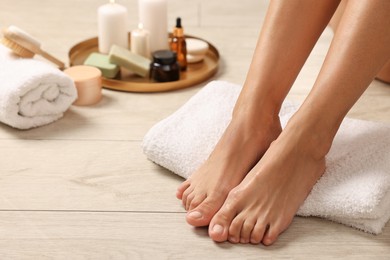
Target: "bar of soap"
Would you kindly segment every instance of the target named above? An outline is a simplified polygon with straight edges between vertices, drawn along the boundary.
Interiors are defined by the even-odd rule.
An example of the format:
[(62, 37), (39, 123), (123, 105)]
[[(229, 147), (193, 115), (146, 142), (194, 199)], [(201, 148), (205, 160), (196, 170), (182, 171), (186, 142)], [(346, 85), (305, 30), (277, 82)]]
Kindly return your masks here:
[(109, 56), (109, 60), (110, 62), (123, 67), (135, 73), (140, 76), (144, 77), (148, 76), (150, 68), (150, 63), (152, 62), (148, 59), (144, 57), (137, 54), (133, 53), (125, 48), (115, 45), (113, 45), (110, 50)]
[(187, 62), (190, 63), (194, 63), (199, 62), (203, 60), (209, 48), (209, 46), (207, 42), (197, 39), (192, 38), (188, 38), (187, 40), (186, 38), (187, 54)]
[(103, 77), (110, 78), (114, 78), (118, 73), (120, 69), (118, 65), (110, 63), (108, 54), (107, 55), (94, 52), (89, 55), (87, 59), (85, 60), (84, 65), (91, 66), (98, 68), (101, 72), (103, 76)]
[(190, 55), (196, 56), (205, 55), (207, 52), (209, 48), (209, 46), (207, 42), (198, 39), (192, 38), (187, 38), (186, 41), (186, 46), (187, 54), (192, 54)]
[(188, 64), (189, 63), (196, 63), (202, 61), (204, 59), (205, 55), (197, 55), (187, 54), (186, 56)]

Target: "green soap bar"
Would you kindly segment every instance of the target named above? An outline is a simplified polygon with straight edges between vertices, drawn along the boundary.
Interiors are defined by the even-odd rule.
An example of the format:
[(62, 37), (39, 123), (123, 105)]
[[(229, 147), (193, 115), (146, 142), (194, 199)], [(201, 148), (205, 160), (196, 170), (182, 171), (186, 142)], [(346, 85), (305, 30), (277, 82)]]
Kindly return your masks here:
[(145, 77), (149, 74), (150, 66), (151, 61), (148, 59), (142, 56), (135, 54), (124, 48), (116, 45), (113, 45), (110, 50), (109, 57), (109, 61), (120, 66), (122, 66), (127, 69), (143, 77)]
[(117, 65), (110, 63), (108, 54), (106, 55), (94, 52), (90, 54), (86, 60), (85, 59), (84, 65), (92, 66), (98, 68), (102, 73), (103, 77), (110, 78), (114, 78), (118, 73), (120, 69)]

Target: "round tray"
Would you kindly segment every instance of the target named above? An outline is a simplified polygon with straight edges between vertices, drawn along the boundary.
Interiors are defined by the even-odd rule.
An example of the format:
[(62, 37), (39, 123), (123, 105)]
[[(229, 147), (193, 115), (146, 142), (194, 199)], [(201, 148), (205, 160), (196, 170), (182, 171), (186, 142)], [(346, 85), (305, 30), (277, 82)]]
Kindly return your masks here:
[[(180, 73), (180, 80), (176, 81), (160, 83), (154, 82), (147, 78), (143, 78), (130, 73), (126, 70), (122, 70), (118, 77), (114, 79), (103, 78), (102, 83), (104, 88), (121, 91), (132, 92), (160, 92), (174, 90), (189, 87), (205, 81), (214, 75), (218, 71), (219, 55), (218, 50), (210, 43), (200, 38), (192, 36), (186, 35), (187, 38), (193, 38), (203, 40), (209, 44), (209, 49), (203, 61), (196, 63), (189, 63), (186, 71)], [(78, 65), (82, 65), (91, 52), (98, 52), (98, 39), (95, 37), (79, 43), (72, 47), (69, 52), (70, 66)], [(129, 34), (129, 40), (130, 38), (130, 32)]]

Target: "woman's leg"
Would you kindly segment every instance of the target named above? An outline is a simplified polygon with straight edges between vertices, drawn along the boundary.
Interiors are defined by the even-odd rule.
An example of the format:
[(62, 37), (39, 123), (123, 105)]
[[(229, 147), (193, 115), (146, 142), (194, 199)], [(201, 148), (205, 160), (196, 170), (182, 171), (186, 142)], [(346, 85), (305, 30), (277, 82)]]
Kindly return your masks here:
[[(341, 20), (341, 18), (345, 10), (346, 5), (348, 1), (349, 0), (342, 0), (334, 15), (329, 23), (330, 28), (331, 28), (335, 33), (337, 29)], [(390, 60), (388, 60), (388, 62), (384, 65), (376, 76), (377, 79), (389, 84), (390, 84)]]
[(334, 137), (343, 119), (349, 110), (362, 94), (382, 67), (390, 57), (390, 1), (386, 0), (367, 1), (355, 0), (350, 0), (347, 5), (339, 27), (332, 42), (323, 66), (312, 90), (301, 107), (291, 119), (284, 130), (272, 144), (263, 157), (238, 186), (230, 192), (224, 204), (212, 219), (209, 228), (209, 235), (216, 241), (226, 241), (248, 243), (262, 243), (269, 245), (275, 242), (280, 233), (288, 227), (298, 209), (305, 199), (316, 182), (325, 170), (325, 156), (329, 150)]
[(336, 32), (337, 28), (340, 23), (342, 17), (345, 10), (346, 5), (348, 0), (341, 0), (341, 1), (336, 11), (332, 17), (329, 23), (330, 28), (334, 31), (332, 32)]
[(388, 84), (390, 84), (390, 60), (388, 60), (388, 62), (384, 65), (376, 76), (376, 78)]
[(188, 223), (195, 226), (204, 226), (209, 224), (211, 219), (223, 204), (230, 190), (241, 182), (244, 177), (262, 156), (272, 141), (276, 139), (281, 130), (278, 114), (282, 103), (318, 38), (329, 21), (340, 0), (323, 0), (319, 1), (305, 0), (273, 0), (270, 4), (264, 24), (244, 86), (234, 111), (232, 120), (221, 139), (207, 161), (186, 181), (178, 189), (177, 196), (182, 202), (188, 212), (187, 217)]

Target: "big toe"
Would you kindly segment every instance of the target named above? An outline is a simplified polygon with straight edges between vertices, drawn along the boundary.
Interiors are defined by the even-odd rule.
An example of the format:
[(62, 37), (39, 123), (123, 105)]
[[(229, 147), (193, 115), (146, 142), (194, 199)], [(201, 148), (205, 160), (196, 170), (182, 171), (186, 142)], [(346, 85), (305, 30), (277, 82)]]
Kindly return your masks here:
[(233, 212), (231, 212), (224, 208), (223, 208), (213, 217), (209, 227), (209, 235), (214, 241), (219, 242), (223, 242), (228, 240), (229, 232), (229, 228), (234, 217)]
[(269, 246), (276, 242), (276, 241), (281, 233), (283, 232), (283, 229), (277, 225), (271, 225), (268, 230), (265, 234), (262, 240), (262, 243), (267, 246)]
[(217, 211), (219, 210), (223, 203), (223, 198), (216, 198), (208, 197), (196, 207), (192, 210), (187, 213), (186, 219), (189, 224), (196, 227), (205, 226), (209, 225), (211, 220)]

